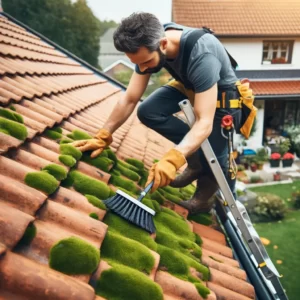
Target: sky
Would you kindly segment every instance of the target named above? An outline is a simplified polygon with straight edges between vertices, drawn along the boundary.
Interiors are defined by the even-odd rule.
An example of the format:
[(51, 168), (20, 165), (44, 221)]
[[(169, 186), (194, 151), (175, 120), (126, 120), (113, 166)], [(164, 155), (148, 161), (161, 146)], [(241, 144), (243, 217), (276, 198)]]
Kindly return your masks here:
[(132, 12), (140, 11), (152, 13), (156, 15), (162, 23), (171, 22), (171, 0), (87, 0), (88, 5), (92, 10), (96, 17), (98, 17), (102, 21), (107, 20), (113, 20), (117, 22), (120, 22), (122, 18), (129, 16)]

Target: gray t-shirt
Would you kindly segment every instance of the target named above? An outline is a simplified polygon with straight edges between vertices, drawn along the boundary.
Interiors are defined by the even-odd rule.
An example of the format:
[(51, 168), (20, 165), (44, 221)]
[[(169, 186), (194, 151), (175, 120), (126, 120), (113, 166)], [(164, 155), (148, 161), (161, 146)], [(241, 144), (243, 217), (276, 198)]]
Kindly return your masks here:
[[(216, 83), (218, 84), (218, 88), (226, 87), (233, 84), (238, 80), (231, 65), (230, 60), (223, 45), (221, 43), (214, 35), (207, 33), (200, 37), (192, 49), (187, 68), (187, 78), (194, 88), (193, 89), (196, 93), (203, 92), (209, 89)], [(178, 56), (173, 60), (167, 60), (166, 63), (180, 79), (181, 78), (180, 73), (184, 46), (188, 36), (195, 28), (186, 27), (175, 23), (168, 23), (164, 25), (165, 30), (172, 29), (183, 30), (180, 42), (180, 47)], [(136, 64), (136, 73), (143, 74), (139, 69)]]

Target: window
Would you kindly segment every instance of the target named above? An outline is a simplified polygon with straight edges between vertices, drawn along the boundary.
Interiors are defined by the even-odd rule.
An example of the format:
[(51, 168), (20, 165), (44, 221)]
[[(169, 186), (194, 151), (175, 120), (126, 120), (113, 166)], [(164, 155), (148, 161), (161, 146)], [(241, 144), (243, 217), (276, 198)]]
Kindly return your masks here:
[(263, 51), (262, 64), (290, 64), (291, 62), (293, 45), (293, 41), (264, 41), (263, 44)]

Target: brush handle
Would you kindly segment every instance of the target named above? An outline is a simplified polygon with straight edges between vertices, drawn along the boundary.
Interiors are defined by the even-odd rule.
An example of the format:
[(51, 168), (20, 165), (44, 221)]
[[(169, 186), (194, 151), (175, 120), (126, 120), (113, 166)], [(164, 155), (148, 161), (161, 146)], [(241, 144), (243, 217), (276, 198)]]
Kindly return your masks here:
[(151, 181), (153, 182), (149, 182), (151, 183), (146, 186), (146, 187), (141, 193), (138, 199), (136, 200), (141, 201), (142, 201), (142, 200), (151, 189), (154, 183), (154, 181)]

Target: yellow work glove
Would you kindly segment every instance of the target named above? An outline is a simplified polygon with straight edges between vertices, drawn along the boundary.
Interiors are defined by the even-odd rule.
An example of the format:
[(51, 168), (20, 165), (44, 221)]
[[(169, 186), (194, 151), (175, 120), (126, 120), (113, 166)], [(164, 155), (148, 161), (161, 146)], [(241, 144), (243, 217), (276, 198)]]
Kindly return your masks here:
[(154, 180), (154, 183), (150, 192), (154, 192), (157, 188), (169, 185), (171, 181), (175, 180), (177, 170), (181, 167), (186, 163), (186, 159), (182, 153), (175, 149), (171, 149), (162, 157), (160, 161), (156, 163), (151, 167), (147, 181), (146, 186)]
[(92, 139), (80, 140), (76, 141), (71, 144), (72, 145), (82, 152), (91, 150), (93, 151), (91, 154), (91, 158), (94, 158), (101, 154), (103, 150), (111, 144), (113, 140), (111, 133), (105, 129), (100, 129), (98, 133)]

